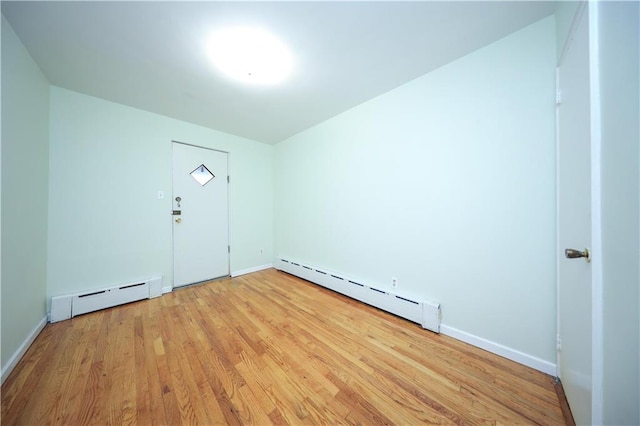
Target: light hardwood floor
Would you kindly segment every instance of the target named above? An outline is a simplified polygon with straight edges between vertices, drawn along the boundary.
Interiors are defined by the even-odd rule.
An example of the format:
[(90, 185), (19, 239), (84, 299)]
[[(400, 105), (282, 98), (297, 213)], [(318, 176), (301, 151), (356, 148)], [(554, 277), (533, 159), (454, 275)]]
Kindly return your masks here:
[(367, 424), (565, 424), (552, 377), (442, 335), (424, 330), (419, 326), (281, 272), (270, 270), (177, 290), (162, 297), (81, 316), (67, 321), (47, 325), (2, 387), (2, 425), (159, 424)]

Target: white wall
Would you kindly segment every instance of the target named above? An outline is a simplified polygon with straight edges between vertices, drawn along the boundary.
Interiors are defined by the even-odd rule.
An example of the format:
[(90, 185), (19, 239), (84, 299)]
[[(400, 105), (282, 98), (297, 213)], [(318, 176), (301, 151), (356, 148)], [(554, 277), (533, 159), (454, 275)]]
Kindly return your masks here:
[[(273, 150), (271, 146), (66, 90), (58, 87), (51, 87), (51, 96), (48, 297), (132, 281), (156, 275), (164, 276), (164, 287), (172, 284), (171, 208), (171, 141), (175, 140), (229, 152), (230, 190), (231, 272), (271, 263), (273, 243), (273, 173), (272, 168)], [(165, 199), (157, 200), (157, 190), (165, 190)], [(261, 248), (265, 250), (263, 255), (258, 254)]]
[(601, 170), (602, 174), (603, 312), (604, 331), (603, 342), (604, 379), (603, 384), (603, 419), (605, 424), (640, 424), (639, 404), (640, 398), (640, 342), (639, 338), (640, 320), (639, 290), (640, 276), (640, 244), (638, 237), (640, 231), (639, 168), (638, 162), (640, 139), (640, 104), (639, 63), (640, 59), (639, 2), (604, 2), (599, 4), (599, 31), (602, 144)]
[(555, 364), (556, 319), (555, 288), (555, 146), (554, 134), (555, 54), (554, 20), (550, 17), (276, 145), (276, 254), (330, 269), (391, 290), (391, 277), (399, 277), (399, 292), (442, 302), (443, 324)]
[(46, 272), (48, 177), (48, 148), (49, 84), (3, 16), (1, 45), (2, 59), (2, 191), (2, 267), (1, 290), (2, 294), (1, 313), (1, 354), (2, 378), (10, 367), (36, 329), (44, 325), (43, 320), (46, 316)]

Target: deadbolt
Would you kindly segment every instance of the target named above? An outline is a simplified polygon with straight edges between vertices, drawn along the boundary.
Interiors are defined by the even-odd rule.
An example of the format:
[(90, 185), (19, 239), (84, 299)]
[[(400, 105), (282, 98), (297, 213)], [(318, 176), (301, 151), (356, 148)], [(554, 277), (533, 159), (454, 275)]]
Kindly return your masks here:
[(565, 257), (569, 259), (581, 258), (585, 258), (586, 262), (590, 262), (590, 252), (588, 248), (585, 248), (584, 251), (580, 251), (575, 249), (565, 249)]

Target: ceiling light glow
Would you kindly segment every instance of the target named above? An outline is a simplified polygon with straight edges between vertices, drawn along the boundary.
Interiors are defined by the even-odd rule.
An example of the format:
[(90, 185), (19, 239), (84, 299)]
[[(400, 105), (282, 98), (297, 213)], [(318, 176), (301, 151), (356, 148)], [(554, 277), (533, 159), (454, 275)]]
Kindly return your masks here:
[(230, 27), (215, 32), (209, 40), (208, 53), (215, 66), (225, 74), (237, 80), (247, 83), (263, 85), (277, 84), (290, 75), (292, 67), (292, 57), (288, 50), (282, 42), (270, 33), (257, 28), (245, 27)]

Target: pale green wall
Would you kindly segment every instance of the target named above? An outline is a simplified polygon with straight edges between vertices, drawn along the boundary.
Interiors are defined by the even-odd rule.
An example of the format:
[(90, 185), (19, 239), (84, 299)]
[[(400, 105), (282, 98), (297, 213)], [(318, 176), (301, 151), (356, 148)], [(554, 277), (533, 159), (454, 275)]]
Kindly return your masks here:
[[(165, 276), (164, 286), (172, 285), (171, 208), (171, 141), (175, 140), (229, 152), (230, 188), (231, 272), (271, 263), (273, 243), (273, 173), (272, 168), (273, 150), (271, 146), (56, 87), (51, 87), (50, 169), (48, 296), (53, 296), (112, 285), (157, 275)], [(157, 200), (157, 190), (165, 190), (165, 200)], [(266, 251), (259, 256), (260, 247)]]
[(2, 208), (1, 195), (2, 181), (1, 177), (2, 145), (2, 106), (2, 86), (1, 82), (2, 76), (2, 56), (1, 52), (2, 34), (4, 21), (4, 17), (0, 15), (0, 334), (1, 332), (0, 339), (0, 371), (5, 371), (5, 364), (3, 361), (6, 357), (1, 353), (1, 349), (4, 345), (1, 341), (1, 335), (5, 335), (1, 330), (2, 322), (2, 260), (1, 262), (2, 254), (1, 244), (2, 238), (1, 227)]
[(549, 17), (471, 54), (276, 145), (275, 159), (276, 187), (276, 254), (323, 267), (391, 290), (391, 278), (397, 276), (401, 293), (441, 301), (444, 324), (555, 364), (556, 305), (555, 220), (555, 38), (553, 17)]
[(559, 61), (567, 41), (576, 12), (583, 1), (564, 0), (562, 1), (557, 1), (554, 15), (556, 27), (556, 47), (557, 61)]
[(48, 178), (48, 154), (49, 84), (3, 16), (1, 49), (2, 55), (2, 180), (2, 268), (1, 289), (2, 295), (1, 318), (1, 356), (2, 372), (7, 367), (7, 363), (46, 315), (46, 273)]
[(640, 226), (638, 157), (640, 140), (640, 86), (639, 81), (640, 23), (638, 2), (604, 2), (599, 5), (599, 30), (602, 148), (601, 154), (602, 198), (603, 325), (603, 359), (604, 363), (603, 398), (603, 420), (606, 425), (640, 424), (638, 408), (640, 397), (640, 384), (638, 380), (640, 372), (640, 343), (639, 339), (640, 317), (639, 293), (640, 245), (638, 238)]

